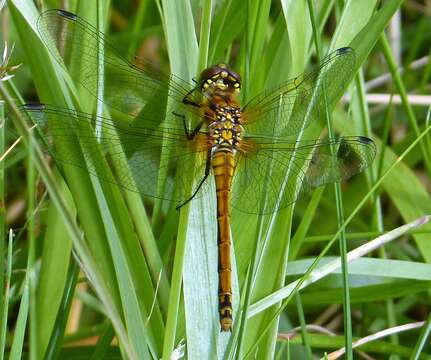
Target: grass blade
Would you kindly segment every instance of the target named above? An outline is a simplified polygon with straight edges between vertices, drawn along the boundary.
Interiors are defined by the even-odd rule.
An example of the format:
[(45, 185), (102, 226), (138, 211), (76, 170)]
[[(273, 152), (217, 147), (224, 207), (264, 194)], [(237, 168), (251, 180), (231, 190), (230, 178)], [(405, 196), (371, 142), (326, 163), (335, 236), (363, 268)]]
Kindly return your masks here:
[(28, 268), (27, 271), (28, 271), (24, 285), (21, 301), (18, 314), (17, 322), (10, 352), (9, 359), (18, 360), (22, 359), (22, 355), (24, 346), (24, 337), (26, 329), (28, 314), (29, 316), (30, 302), (30, 290), (29, 277), (31, 273), (31, 269)]
[(12, 270), (12, 265), (13, 243), (13, 233), (11, 229), (9, 232), (9, 238), (7, 250), (7, 255), (5, 264), (5, 268), (6, 272), (4, 282), (5, 280), (4, 293), (2, 297), (3, 303), (1, 317), (0, 340), (0, 358), (4, 359), (6, 352), (6, 340), (7, 330), (8, 312), (9, 306), (10, 286)]

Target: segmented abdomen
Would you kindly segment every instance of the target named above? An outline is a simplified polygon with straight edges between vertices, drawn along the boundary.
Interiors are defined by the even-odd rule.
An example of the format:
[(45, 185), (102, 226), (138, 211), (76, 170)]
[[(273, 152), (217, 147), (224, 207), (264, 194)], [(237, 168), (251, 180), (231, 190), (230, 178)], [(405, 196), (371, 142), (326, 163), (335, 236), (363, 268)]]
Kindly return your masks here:
[(229, 205), (232, 180), (235, 166), (235, 159), (231, 148), (218, 148), (213, 156), (212, 163), (213, 172), (215, 177), (217, 202), (218, 241), (218, 251), (219, 257), (218, 261), (219, 283), (219, 307), (220, 325), (222, 331), (231, 331), (232, 325), (232, 297), (231, 274), (231, 243), (230, 220), (230, 209)]

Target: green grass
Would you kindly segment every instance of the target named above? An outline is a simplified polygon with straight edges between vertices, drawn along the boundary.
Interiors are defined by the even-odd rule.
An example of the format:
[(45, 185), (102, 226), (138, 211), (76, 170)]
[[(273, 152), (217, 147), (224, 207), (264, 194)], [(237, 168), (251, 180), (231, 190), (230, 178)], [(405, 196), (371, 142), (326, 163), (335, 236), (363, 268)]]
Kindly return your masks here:
[[(7, 204), (0, 214), (2, 255), (7, 260), (1, 268), (6, 271), (1, 328), (6, 358), (24, 358), (141, 359), (170, 359), (174, 350), (191, 359), (217, 358), (222, 359), (296, 359), (319, 358), (346, 345), (348, 359), (359, 358), (351, 343), (360, 338), (403, 324), (426, 321), (422, 327), (373, 341), (358, 349), (377, 358), (429, 358), (431, 263), (430, 225), (416, 224), (373, 248), (366, 256), (348, 264), (347, 254), (379, 235), (431, 213), (430, 184), (430, 132), (424, 109), (412, 107), (406, 94), (427, 93), (429, 80), (425, 69), (398, 74), (391, 44), (383, 33), (396, 10), (402, 10), (403, 66), (428, 53), (429, 34), (426, 15), (399, 0), (331, 1), (210, 1), (141, 1), (134, 7), (121, 1), (74, 1), (69, 9), (105, 31), (125, 55), (150, 55), (148, 41), (158, 46), (155, 57), (162, 68), (190, 81), (207, 66), (224, 60), (242, 75), (244, 102), (259, 92), (303, 72), (315, 58), (343, 46), (355, 48), (357, 65), (350, 75), (350, 106), (339, 106), (329, 114), (334, 132), (346, 135), (367, 135), (374, 139), (379, 150), (372, 169), (333, 190), (333, 186), (317, 189), (310, 198), (271, 215), (251, 215), (236, 211), (232, 213), (234, 313), (233, 333), (220, 333), (217, 308), (217, 285), (216, 208), (214, 192), (195, 200), (178, 211), (163, 200), (145, 199), (66, 164), (60, 171), (48, 163), (24, 119), (17, 114), (16, 102), (35, 100), (59, 106), (108, 114), (104, 106), (71, 80), (77, 78), (60, 68), (42, 43), (36, 27), (39, 13), (29, 1), (10, 0), (2, 21), (14, 26), (5, 40), (16, 43), (12, 63), (23, 62), (12, 81), (0, 83), (0, 93), (9, 113), (6, 129), (0, 128), (1, 152), (20, 135), (22, 140), (0, 164), (0, 197)], [(390, 71), (390, 82), (371, 92), (401, 94), (402, 104), (376, 107), (367, 103), (366, 81)], [(320, 280), (315, 280), (332, 260), (341, 260), (342, 267)], [(14, 201), (25, 201), (25, 210), (7, 222)], [(311, 125), (302, 136), (308, 139), (317, 138), (324, 127)], [(310, 332), (309, 325), (321, 319), (320, 326), (334, 334)], [(107, 178), (112, 176), (110, 168), (99, 153), (93, 160), (104, 164)], [(16, 238), (6, 246), (8, 228), (16, 228)], [(123, 168), (127, 158), (118, 158), (112, 169)], [(164, 186), (167, 174), (160, 174), (157, 186)], [(46, 8), (60, 6), (56, 1), (44, 1)], [(76, 156), (84, 156), (77, 141)], [(342, 234), (340, 246), (332, 246)], [(311, 17), (310, 6), (314, 4), (315, 16)], [(79, 324), (70, 328), (72, 320)]]

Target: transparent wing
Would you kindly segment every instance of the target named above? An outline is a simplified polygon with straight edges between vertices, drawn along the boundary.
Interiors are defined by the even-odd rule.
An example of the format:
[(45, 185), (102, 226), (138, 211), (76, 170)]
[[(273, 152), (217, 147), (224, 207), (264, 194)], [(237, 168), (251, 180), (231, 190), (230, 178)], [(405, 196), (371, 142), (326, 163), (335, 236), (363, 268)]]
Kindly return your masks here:
[[(37, 124), (34, 131), (41, 136), (40, 142), (44, 150), (58, 162), (79, 167), (103, 180), (116, 184), (125, 189), (141, 193), (142, 195), (174, 201), (179, 205), (188, 199), (193, 191), (190, 185), (193, 179), (193, 173), (198, 180), (204, 177), (207, 159), (208, 144), (206, 134), (200, 133), (192, 140), (188, 140), (186, 136), (173, 130), (161, 132), (142, 128), (137, 128), (126, 122), (116, 121), (73, 110), (40, 104), (28, 104), (21, 107), (20, 111), (28, 118), (29, 122)], [(208, 190), (209, 185), (206, 181), (199, 190), (199, 195)], [(93, 127), (101, 129), (97, 142)], [(166, 180), (162, 185), (158, 180), (161, 173)], [(107, 166), (111, 166), (112, 172), (108, 170)]]
[[(356, 174), (361, 172), (371, 164), (375, 156), (376, 150), (374, 142), (370, 138), (359, 136), (343, 137), (333, 140), (325, 139), (309, 141), (288, 142), (281, 139), (267, 141), (257, 138), (250, 138), (245, 140), (248, 145), (249, 152), (239, 154), (237, 160), (237, 169), (234, 176), (232, 199), (232, 206), (247, 213), (270, 214), (293, 203), (301, 196), (324, 184), (345, 180)], [(331, 151), (331, 146), (335, 146), (335, 152)]]
[[(144, 127), (183, 130), (183, 123), (171, 113), (175, 111), (183, 115), (190, 115), (188, 122), (189, 129), (194, 129), (200, 121), (201, 109), (197, 106), (186, 106), (183, 102), (183, 98), (188, 95), (189, 99), (199, 96), (200, 92), (194, 90), (191, 84), (173, 75), (165, 75), (150, 63), (140, 62), (141, 68), (124, 58), (106, 38), (104, 34), (83, 19), (74, 14), (61, 10), (49, 10), (41, 14), (38, 23), (38, 29), (42, 39), (50, 52), (59, 63), (65, 67), (74, 81), (82, 86), (95, 97), (107, 104), (110, 108), (131, 116)], [(102, 83), (104, 87), (102, 92), (97, 90)]]
[(324, 88), (325, 90), (328, 107), (330, 111), (341, 96), (354, 69), (355, 63), (355, 55), (353, 49), (345, 47), (333, 52), (323, 59), (321, 63), (312, 70), (286, 82), (277, 87), (264, 92), (250, 100), (244, 108), (245, 129), (248, 136), (276, 136), (287, 137), (297, 134), (309, 125), (311, 121), (324, 120), (325, 108)]

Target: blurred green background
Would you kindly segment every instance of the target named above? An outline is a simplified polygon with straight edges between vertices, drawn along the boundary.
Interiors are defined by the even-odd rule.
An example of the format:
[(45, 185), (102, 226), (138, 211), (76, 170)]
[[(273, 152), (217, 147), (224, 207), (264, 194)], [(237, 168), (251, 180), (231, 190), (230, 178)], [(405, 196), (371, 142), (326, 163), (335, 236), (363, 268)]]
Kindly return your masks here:
[[(0, 123), (0, 198), (0, 244), (2, 255), (0, 346), (2, 356), (12, 359), (119, 359), (213, 359), (295, 359), (328, 358), (423, 359), (431, 357), (430, 332), (431, 245), (430, 226), (416, 223), (382, 240), (363, 257), (348, 264), (345, 253), (367, 244), (379, 236), (431, 213), (430, 183), (431, 167), (431, 137), (424, 131), (429, 130), (431, 1), (313, 0), (222, 0), (48, 1), (8, 0), (0, 15), (0, 48), (4, 49), (0, 71)], [(91, 177), (84, 171), (69, 166), (61, 171), (43, 154), (23, 118), (16, 112), (16, 104), (39, 101), (58, 106), (90, 109), (94, 105), (87, 93), (70, 82), (51, 57), (36, 30), (40, 11), (59, 7), (76, 13), (105, 32), (120, 53), (130, 60), (137, 56), (190, 82), (207, 66), (222, 61), (230, 64), (242, 76), (245, 99), (299, 74), (317, 62), (316, 46), (322, 55), (346, 45), (356, 51), (356, 66), (348, 90), (330, 116), (336, 134), (370, 136), (377, 144), (377, 155), (371, 169), (343, 184), (339, 195), (331, 184), (273, 215), (252, 215), (232, 211), (232, 235), (234, 246), (234, 332), (220, 334), (217, 307), (217, 266), (215, 196), (198, 199), (180, 211)], [(328, 276), (323, 265), (336, 260), (343, 265)], [(352, 349), (352, 342), (375, 334), (362, 347)], [(308, 135), (315, 139), (322, 129), (310, 129)], [(346, 355), (329, 354), (346, 345)]]

